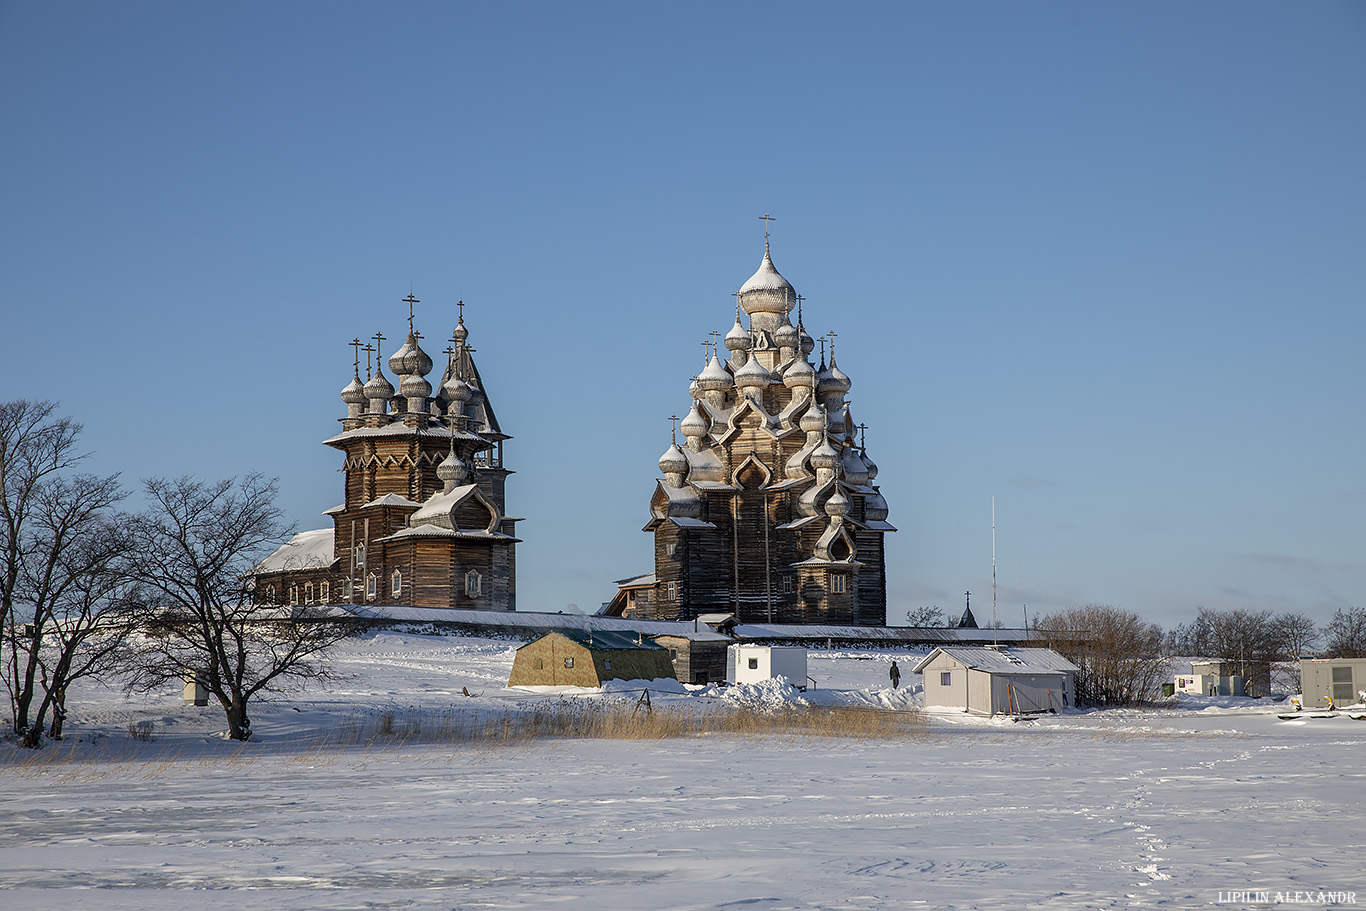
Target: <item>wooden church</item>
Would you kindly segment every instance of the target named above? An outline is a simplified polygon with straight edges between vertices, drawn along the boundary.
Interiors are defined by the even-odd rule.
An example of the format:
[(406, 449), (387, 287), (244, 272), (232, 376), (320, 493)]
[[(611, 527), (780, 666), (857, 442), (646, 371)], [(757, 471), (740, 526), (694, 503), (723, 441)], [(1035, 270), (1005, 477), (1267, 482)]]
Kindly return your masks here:
[(655, 535), (655, 574), (624, 581), (602, 613), (644, 619), (686, 620), (717, 611), (733, 614), (740, 622), (883, 626), (886, 621), (885, 533), (897, 530), (887, 522), (888, 506), (875, 483), (878, 468), (868, 456), (846, 398), (852, 382), (835, 361), (835, 332), (822, 339), (819, 367), (810, 362), (816, 343), (803, 326), (800, 296), (774, 266), (766, 230), (763, 262), (737, 293), (736, 321), (722, 340), (729, 357), (721, 360), (715, 341), (689, 390), (692, 405), (674, 432), (674, 441), (658, 462), (661, 475), (650, 501), (650, 519), (644, 530)]
[[(407, 340), (387, 360), (398, 389), (384, 375), (381, 347), (385, 337), (377, 332), (371, 346), (354, 339), (353, 378), (340, 394), (347, 408), (340, 433), (323, 442), (343, 453), (344, 503), (326, 511), (333, 527), (300, 533), (255, 567), (253, 595), (259, 603), (292, 604), (364, 603), (508, 611), (516, 609), (515, 518), (505, 515), (504, 441), (511, 438), (502, 431), (475, 362), (463, 318), (463, 304), (446, 353), (448, 358), (435, 391), (427, 377), (435, 367), (413, 326), (413, 297), (410, 293)], [(367, 352), (367, 379), (359, 377), (360, 351)]]

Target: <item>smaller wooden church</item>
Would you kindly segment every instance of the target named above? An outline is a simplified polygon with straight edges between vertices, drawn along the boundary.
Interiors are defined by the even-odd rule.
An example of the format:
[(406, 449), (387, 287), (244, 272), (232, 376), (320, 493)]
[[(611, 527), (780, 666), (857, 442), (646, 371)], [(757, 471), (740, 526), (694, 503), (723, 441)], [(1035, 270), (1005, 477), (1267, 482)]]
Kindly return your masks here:
[(545, 634), (517, 649), (508, 686), (564, 686), (597, 687), (610, 679), (645, 680), (676, 677), (669, 649), (638, 633), (623, 631), (601, 631), (566, 629)]

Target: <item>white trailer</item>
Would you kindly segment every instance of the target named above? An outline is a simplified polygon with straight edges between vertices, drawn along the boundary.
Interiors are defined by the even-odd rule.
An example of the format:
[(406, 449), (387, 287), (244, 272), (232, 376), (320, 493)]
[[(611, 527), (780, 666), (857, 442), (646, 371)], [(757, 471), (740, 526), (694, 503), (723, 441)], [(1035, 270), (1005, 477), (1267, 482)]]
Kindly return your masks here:
[(810, 682), (807, 673), (807, 649), (800, 646), (775, 646), (739, 644), (729, 646), (727, 660), (727, 680), (732, 684), (752, 683), (784, 676), (794, 686), (805, 689)]

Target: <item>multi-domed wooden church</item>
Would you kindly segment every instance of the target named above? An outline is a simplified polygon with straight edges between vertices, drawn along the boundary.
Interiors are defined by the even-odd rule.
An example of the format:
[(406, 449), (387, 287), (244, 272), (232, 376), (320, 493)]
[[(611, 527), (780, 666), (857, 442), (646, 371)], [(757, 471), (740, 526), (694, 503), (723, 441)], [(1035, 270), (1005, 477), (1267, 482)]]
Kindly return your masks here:
[[(412, 304), (417, 303), (410, 293), (408, 336), (387, 361), (398, 382), (397, 391), (384, 373), (381, 347), (385, 336), (376, 333), (373, 346), (354, 340), (353, 378), (340, 395), (347, 408), (341, 432), (324, 442), (343, 452), (345, 502), (327, 511), (333, 527), (300, 533), (255, 567), (254, 598), (261, 603), (293, 604), (364, 603), (510, 611), (516, 608), (515, 518), (506, 515), (503, 443), (510, 437), (502, 431), (474, 361), (461, 309), (436, 391), (427, 377), (435, 367), (413, 327)], [(374, 368), (362, 382), (359, 367), (361, 350), (374, 354)]]
[(835, 363), (835, 332), (822, 339), (819, 367), (809, 361), (817, 345), (802, 323), (801, 298), (773, 264), (766, 231), (763, 262), (739, 290), (735, 323), (721, 341), (730, 354), (723, 362), (715, 346), (689, 388), (691, 405), (662, 458), (645, 531), (655, 535), (655, 573), (623, 581), (604, 614), (647, 619), (693, 619), (704, 613), (730, 612), (741, 622), (883, 626), (886, 621), (885, 533), (897, 530), (887, 522), (888, 506), (875, 483), (877, 472), (845, 399), (852, 381)]

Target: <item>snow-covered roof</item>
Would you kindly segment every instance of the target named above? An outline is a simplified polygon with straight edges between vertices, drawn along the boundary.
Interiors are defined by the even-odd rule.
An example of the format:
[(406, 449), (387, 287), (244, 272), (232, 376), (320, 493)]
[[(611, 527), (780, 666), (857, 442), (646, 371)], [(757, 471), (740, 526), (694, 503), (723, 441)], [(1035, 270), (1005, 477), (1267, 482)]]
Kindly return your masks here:
[[(641, 632), (621, 630), (557, 629), (548, 631), (545, 635), (556, 634), (561, 635), (587, 648), (598, 651), (606, 650), (611, 651), (639, 650), (660, 651), (663, 647)], [(534, 643), (527, 643), (524, 648)]]
[[(442, 424), (435, 422), (425, 427), (410, 427), (400, 421), (395, 421), (382, 427), (375, 428), (363, 427), (345, 431), (323, 441), (324, 444), (340, 448), (342, 443), (348, 440), (359, 438), (386, 437), (406, 437), (410, 436), (431, 437), (446, 440), (451, 437), (452, 431)], [(456, 439), (481, 442), (486, 449), (490, 444), (484, 437), (457, 429), (453, 433)]]
[(641, 587), (656, 584), (657, 580), (655, 573), (650, 573), (615, 581), (614, 584), (624, 588), (629, 587)]
[(1051, 674), (1080, 671), (1075, 665), (1051, 649), (1034, 647), (1012, 647), (994, 648), (986, 646), (944, 646), (937, 648), (914, 666), (914, 672), (919, 673), (942, 653), (968, 668), (985, 671), (994, 674), (1013, 675)]
[(983, 630), (975, 629), (903, 627), (873, 627), (818, 625), (762, 624), (738, 624), (732, 631), (736, 638), (744, 640), (841, 641), (877, 641), (956, 644), (963, 643), (978, 643), (995, 640), (1004, 643), (1020, 643), (1029, 641), (1032, 631), (1021, 629)]
[(413, 538), (450, 538), (454, 539), (517, 542), (521, 540), (508, 535), (496, 532), (490, 532), (484, 529), (456, 530), (434, 525), (424, 524), (403, 529), (376, 541), (389, 542)]
[[(454, 487), (450, 492), (438, 492), (431, 497), (408, 519), (415, 528), (418, 524), (443, 522), (453, 523), (452, 514), (456, 507), (469, 497), (476, 497), (482, 502), (487, 503), (478, 491), (477, 485), (468, 484)], [(491, 525), (494, 520), (492, 516), (492, 506), (488, 505), (491, 512)]]
[(362, 508), (368, 508), (389, 506), (412, 507), (418, 507), (422, 505), (418, 502), (392, 493), (380, 497), (363, 505)]
[(706, 625), (691, 622), (631, 620), (570, 613), (552, 613), (521, 611), (489, 611), (443, 608), (430, 608), (393, 605), (339, 604), (327, 608), (333, 617), (396, 622), (445, 622), (493, 629), (504, 627), (511, 631), (580, 629), (598, 631), (622, 630), (647, 635), (677, 635), (686, 634), (695, 639), (729, 640), (727, 636), (714, 632), (709, 635)]
[(326, 568), (334, 562), (334, 529), (328, 528), (297, 533), (286, 543), (258, 563), (254, 569), (254, 574)]
[(666, 521), (680, 528), (716, 528), (714, 524), (701, 519), (686, 517), (669, 517)]
[(326, 515), (336, 515), (345, 511), (346, 505), (343, 503), (323, 511), (321, 514)]

